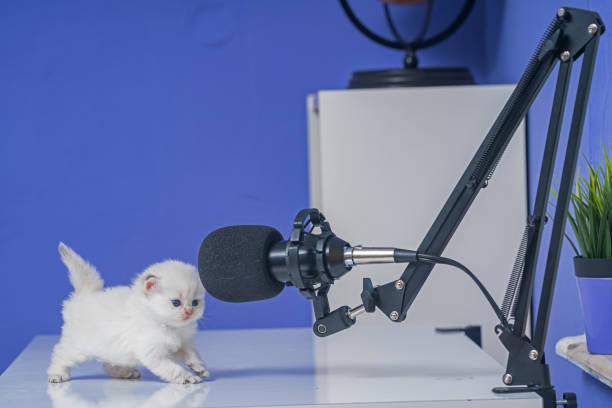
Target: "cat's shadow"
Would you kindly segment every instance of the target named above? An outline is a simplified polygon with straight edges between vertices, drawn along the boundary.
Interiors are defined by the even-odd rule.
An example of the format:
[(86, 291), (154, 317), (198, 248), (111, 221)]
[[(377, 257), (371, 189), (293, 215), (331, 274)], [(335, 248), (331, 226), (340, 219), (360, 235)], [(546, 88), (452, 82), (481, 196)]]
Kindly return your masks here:
[[(71, 382), (78, 381), (76, 382), (91, 380), (108, 380), (119, 381), (123, 383), (129, 384), (146, 383), (151, 383), (168, 384), (167, 382), (161, 379), (146, 368), (141, 366), (136, 368), (141, 372), (141, 377), (137, 379), (124, 379), (118, 380), (114, 379), (106, 373), (101, 372), (98, 374), (85, 374), (79, 375), (78, 372), (73, 374), (70, 379)], [(214, 381), (214, 377), (212, 378), (203, 379), (202, 383), (208, 383)]]
[(316, 373), (312, 366), (305, 366), (303, 367), (255, 367), (247, 368), (225, 369), (219, 369), (212, 371), (213, 373), (211, 380), (229, 378), (261, 377), (293, 376), (312, 376)]
[[(301, 376), (311, 376), (315, 374), (315, 369), (311, 366), (305, 366), (301, 367), (254, 367), (230, 369), (211, 369), (212, 374), (211, 377), (204, 380), (203, 383), (209, 383), (218, 380), (257, 377)], [(145, 368), (139, 367), (142, 375), (140, 379), (134, 380), (122, 380), (130, 383), (143, 382), (150, 382), (165, 383), (160, 379)], [(101, 374), (76, 375), (72, 377), (70, 381), (103, 380), (112, 380), (109, 376), (101, 373)]]

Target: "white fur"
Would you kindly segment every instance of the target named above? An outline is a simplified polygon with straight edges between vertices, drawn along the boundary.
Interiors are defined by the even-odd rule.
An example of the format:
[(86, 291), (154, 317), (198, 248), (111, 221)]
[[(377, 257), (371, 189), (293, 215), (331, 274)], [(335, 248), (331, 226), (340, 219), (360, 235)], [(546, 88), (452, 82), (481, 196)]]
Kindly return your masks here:
[[(204, 290), (194, 266), (175, 260), (170, 260), (154, 264), (138, 275), (131, 286), (121, 286), (103, 289), (103, 281), (95, 268), (61, 242), (58, 249), (69, 272), (70, 280), (75, 290), (63, 304), (63, 315), (64, 323), (60, 340), (54, 349), (47, 373), (49, 382), (63, 382), (69, 379), (70, 368), (85, 361), (93, 359), (101, 361), (109, 374), (117, 378), (140, 378), (140, 373), (133, 366), (142, 365), (164, 380), (175, 383), (197, 383), (210, 375), (191, 342), (197, 328), (197, 320), (202, 316), (204, 309)], [(176, 362), (182, 362), (193, 370), (195, 376)], [(170, 302), (178, 298), (182, 304), (177, 308)], [(199, 305), (191, 307), (193, 299), (198, 299)]]
[(76, 292), (82, 291), (87, 292), (99, 291), (103, 288), (104, 283), (95, 267), (84, 260), (70, 248), (60, 241), (58, 248), (61, 257), (69, 272), (69, 279)]

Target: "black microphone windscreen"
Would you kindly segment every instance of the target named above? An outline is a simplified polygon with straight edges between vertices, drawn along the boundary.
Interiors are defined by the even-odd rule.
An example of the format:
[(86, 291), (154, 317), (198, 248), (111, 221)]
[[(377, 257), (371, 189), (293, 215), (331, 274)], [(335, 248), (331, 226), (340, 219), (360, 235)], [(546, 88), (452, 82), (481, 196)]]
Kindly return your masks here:
[(198, 267), (201, 281), (208, 292), (217, 299), (229, 302), (243, 302), (267, 299), (276, 296), (282, 291), (284, 284), (274, 279), (269, 271), (268, 262), (268, 254), (272, 245), (283, 240), (282, 235), (273, 227), (248, 225), (246, 226), (231, 226), (218, 229), (209, 234), (204, 240), (200, 248), (198, 259)]

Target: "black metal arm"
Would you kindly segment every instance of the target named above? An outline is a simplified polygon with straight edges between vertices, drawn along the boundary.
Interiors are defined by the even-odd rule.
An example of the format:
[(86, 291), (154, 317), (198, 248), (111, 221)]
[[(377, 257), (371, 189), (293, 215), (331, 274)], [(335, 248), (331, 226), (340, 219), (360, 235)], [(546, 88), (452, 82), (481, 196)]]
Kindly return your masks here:
[[(544, 359), (544, 348), (569, 203), (600, 35), (606, 30), (599, 15), (591, 11), (565, 7), (558, 10), (557, 15), (546, 31), (518, 84), (420, 245), (417, 252), (435, 257), (441, 255), (478, 193), (486, 187), (514, 133), (555, 66), (560, 61), (558, 76), (534, 207), (528, 218), (523, 240), (502, 308), (510, 325), (497, 325), (496, 332), (509, 353), (508, 362), (503, 381), (508, 387), (492, 390), (501, 393), (535, 391), (543, 397), (545, 408), (552, 408), (556, 406), (554, 389), (550, 382), (549, 368)], [(583, 57), (558, 196), (533, 339), (526, 336), (525, 331), (531, 303), (535, 273), (548, 201), (573, 62)], [(364, 286), (362, 311), (371, 312), (378, 307), (391, 321), (400, 322), (404, 320), (410, 307), (434, 267), (433, 263), (418, 261), (407, 265), (400, 279), (374, 288), (368, 279), (364, 280)], [(321, 337), (351, 326), (354, 322), (352, 311), (345, 307), (330, 314), (326, 296), (329, 288), (323, 287), (315, 303), (318, 322), (324, 318), (333, 323), (334, 330), (328, 333), (318, 332)], [(566, 399), (575, 401), (575, 397), (567, 393)]]
[[(526, 226), (527, 239), (525, 256), (521, 263), (519, 284), (510, 314), (515, 319), (511, 331), (500, 326), (497, 328), (500, 339), (509, 352), (508, 366), (502, 381), (507, 385), (520, 385), (525, 387), (497, 388), (495, 392), (512, 392), (535, 391), (550, 397), (552, 388), (548, 368), (544, 358), (544, 347), (569, 201), (576, 165), (599, 38), (606, 28), (598, 14), (590, 11), (562, 7), (548, 29), (520, 81), (441, 211), (418, 249), (422, 253), (441, 255), (476, 196), (488, 183), (508, 143), (557, 62), (561, 60), (535, 204)], [(583, 60), (556, 207), (556, 211), (533, 339), (524, 335), (533, 288), (534, 278), (555, 160), (573, 61), (582, 56)], [(394, 322), (403, 321), (434, 265), (421, 262), (408, 265), (401, 278), (405, 288), (399, 292), (395, 281), (375, 288), (376, 306)], [(548, 399), (545, 406), (556, 406)]]

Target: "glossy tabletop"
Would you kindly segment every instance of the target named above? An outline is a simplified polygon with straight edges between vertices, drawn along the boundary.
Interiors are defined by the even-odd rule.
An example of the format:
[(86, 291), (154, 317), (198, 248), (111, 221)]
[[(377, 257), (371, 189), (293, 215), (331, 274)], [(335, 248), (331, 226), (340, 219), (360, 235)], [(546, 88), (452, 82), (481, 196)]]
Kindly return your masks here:
[(361, 328), (357, 325), (350, 329), (324, 339), (316, 338), (310, 328), (250, 330), (222, 330), (197, 332), (195, 342), (212, 375), (211, 379), (196, 385), (166, 384), (143, 368), (141, 380), (112, 380), (104, 371), (100, 362), (86, 363), (72, 370), (70, 381), (62, 384), (47, 384), (46, 370), (53, 345), (57, 342), (59, 336), (36, 336), (0, 378), (0, 407), (198, 407), (290, 406), (395, 407), (429, 408), (438, 407), (542, 407), (541, 399), (535, 394), (496, 395), (489, 390), (501, 385), (502, 367), (461, 333), (437, 334), (433, 328), (391, 324), (385, 329)]

